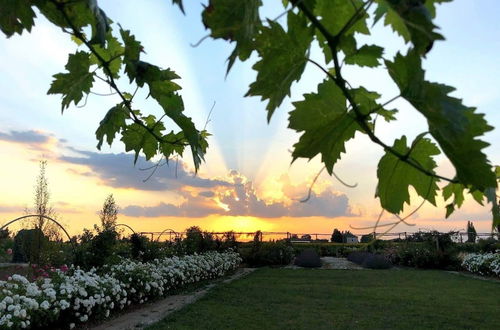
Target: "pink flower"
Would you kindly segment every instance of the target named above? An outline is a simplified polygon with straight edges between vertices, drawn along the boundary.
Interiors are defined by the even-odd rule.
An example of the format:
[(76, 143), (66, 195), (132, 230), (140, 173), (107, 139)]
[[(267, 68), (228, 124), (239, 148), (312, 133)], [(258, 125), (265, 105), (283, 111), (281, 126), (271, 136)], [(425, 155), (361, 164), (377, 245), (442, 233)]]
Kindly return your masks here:
[(12, 249), (10, 248), (9, 247), (6, 251), (7, 254), (10, 255), (13, 253)]
[(64, 264), (65, 265), (60, 266), (60, 270), (63, 272), (65, 272), (69, 270), (68, 266)]

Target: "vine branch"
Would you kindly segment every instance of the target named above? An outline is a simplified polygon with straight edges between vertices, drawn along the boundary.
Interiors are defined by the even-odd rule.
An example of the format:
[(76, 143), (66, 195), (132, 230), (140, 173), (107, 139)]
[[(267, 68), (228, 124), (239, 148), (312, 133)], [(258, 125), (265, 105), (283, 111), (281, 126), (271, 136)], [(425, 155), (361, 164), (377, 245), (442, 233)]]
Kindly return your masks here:
[(392, 154), (404, 162), (426, 175), (435, 178), (454, 183), (458, 183), (458, 180), (448, 178), (437, 174), (424, 168), (415, 162), (413, 159), (402, 154), (383, 142), (378, 136), (376, 136), (367, 123), (366, 119), (371, 113), (367, 114), (363, 114), (360, 110), (357, 104), (347, 88), (347, 81), (343, 78), (337, 52), (338, 44), (341, 36), (363, 15), (374, 1), (367, 1), (364, 6), (360, 7), (356, 12), (340, 31), (337, 35), (331, 34), (305, 4), (300, 1), (294, 0), (290, 0), (294, 5), (299, 8), (310, 21), (316, 29), (318, 29), (325, 38), (332, 54), (335, 71), (335, 75), (326, 70), (316, 62), (310, 59), (307, 60), (316, 65), (332, 79), (340, 89), (352, 108), (355, 114), (355, 119), (361, 127), (373, 142), (381, 146), (387, 152)]

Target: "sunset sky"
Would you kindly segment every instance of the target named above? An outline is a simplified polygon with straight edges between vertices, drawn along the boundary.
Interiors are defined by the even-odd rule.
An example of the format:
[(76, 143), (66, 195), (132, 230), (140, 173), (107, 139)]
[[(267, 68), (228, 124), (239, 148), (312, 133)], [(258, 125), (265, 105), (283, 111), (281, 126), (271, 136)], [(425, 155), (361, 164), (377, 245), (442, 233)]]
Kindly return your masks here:
[[(331, 233), (333, 228), (346, 229), (373, 225), (380, 211), (379, 201), (374, 198), (376, 183), (376, 165), (384, 151), (360, 135), (347, 144), (347, 151), (334, 170), (347, 183), (358, 185), (354, 188), (347, 188), (325, 173), (320, 176), (307, 203), (300, 202), (307, 194), (309, 186), (321, 166), (318, 158), (308, 162), (300, 159), (291, 165), (290, 150), (299, 137), (287, 128), (291, 102), (303, 99), (302, 94), (314, 91), (324, 76), (316, 67), (308, 66), (301, 82), (293, 87), (291, 98), (287, 98), (268, 124), (266, 120), (265, 104), (257, 98), (243, 98), (255, 75), (251, 67), (256, 59), (236, 64), (226, 79), (226, 60), (233, 46), (221, 41), (206, 40), (195, 48), (189, 46), (208, 34), (199, 18), (203, 6), (197, 1), (185, 1), (186, 17), (168, 1), (114, 1), (99, 2), (109, 17), (134, 33), (146, 49), (145, 60), (165, 68), (169, 67), (178, 72), (187, 114), (193, 118), (198, 127), (203, 127), (214, 101), (215, 106), (207, 128), (212, 135), (206, 160), (197, 175), (193, 174), (192, 158), (188, 157), (161, 168), (147, 181), (150, 171), (141, 170), (151, 165), (140, 159), (134, 168), (132, 154), (125, 154), (123, 145), (117, 140), (111, 148), (106, 145), (98, 152), (94, 132), (107, 110), (117, 102), (117, 96), (105, 97), (90, 95), (84, 108), (71, 107), (61, 116), (59, 95), (46, 95), (54, 74), (64, 70), (68, 54), (75, 51), (76, 45), (64, 34), (39, 16), (31, 34), (16, 35), (9, 39), (0, 35), (0, 224), (24, 214), (24, 209), (32, 205), (34, 184), (40, 159), (48, 160), (47, 173), (53, 206), (71, 233), (76, 234), (98, 222), (97, 212), (108, 194), (113, 193), (120, 208), (119, 222), (126, 223), (138, 231), (160, 231), (169, 227), (179, 232), (192, 225), (215, 231), (283, 231), (306, 233)], [(442, 82), (458, 88), (454, 95), (463, 99), (466, 105), (476, 106), (493, 126), (500, 127), (500, 22), (498, 18), (500, 4), (497, 0), (481, 1), (457, 0), (439, 7), (436, 23), (447, 40), (435, 44), (424, 63), (428, 80)], [(473, 221), (478, 232), (489, 232), (491, 227), (489, 208), (467, 200), (462, 209), (446, 220), (443, 200), (438, 200), (438, 207), (426, 204), (409, 220), (414, 226), (399, 225), (393, 232), (416, 231), (420, 229), (463, 230), (468, 220)], [(377, 123), (377, 134), (389, 144), (403, 134), (412, 138), (427, 129), (425, 120), (402, 99), (392, 103), (399, 111), (397, 123)], [(361, 84), (382, 94), (386, 101), (399, 93), (384, 69), (356, 69), (347, 67), (344, 74), (354, 87)], [(397, 50), (407, 46), (379, 21), (370, 37), (362, 37), (361, 42), (377, 43), (386, 47), (385, 57), (391, 59)], [(500, 164), (500, 130), (496, 129), (483, 138), (492, 145), (485, 150), (493, 164)], [(282, 12), (281, 1), (267, 1), (261, 16), (276, 17)], [(455, 171), (445, 158), (440, 156), (438, 173), (452, 177)], [(150, 99), (137, 104), (146, 112), (160, 113), (161, 109)], [(412, 206), (405, 209), (404, 216), (421, 202), (412, 191)], [(104, 85), (96, 84), (93, 90), (99, 93), (110, 93)], [(311, 56), (321, 62), (322, 54), (313, 48)], [(119, 82), (123, 89), (133, 91), (124, 79)], [(391, 216), (384, 216), (383, 222), (395, 221)], [(355, 233), (364, 233), (370, 230), (350, 230)]]

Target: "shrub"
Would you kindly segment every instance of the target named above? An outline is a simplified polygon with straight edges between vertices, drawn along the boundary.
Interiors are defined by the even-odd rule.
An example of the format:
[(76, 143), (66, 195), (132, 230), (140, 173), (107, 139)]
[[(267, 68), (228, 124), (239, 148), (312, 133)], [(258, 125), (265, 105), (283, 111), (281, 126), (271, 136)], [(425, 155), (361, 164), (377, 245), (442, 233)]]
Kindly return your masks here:
[(131, 250), (131, 254), (133, 258), (138, 260), (142, 260), (142, 258), (146, 252), (147, 248), (146, 247), (148, 239), (145, 237), (141, 235), (135, 233), (130, 236)]
[(357, 252), (353, 252), (348, 255), (347, 259), (352, 262), (356, 263), (364, 268), (377, 269), (387, 269), (392, 267), (391, 261), (385, 256), (365, 251), (359, 251)]
[(364, 234), (366, 235), (362, 235), (361, 238), (360, 242), (363, 243), (367, 243), (371, 242), (374, 238), (373, 234)]
[(464, 257), (461, 265), (465, 269), (473, 273), (476, 273), (481, 275), (485, 275), (500, 276), (500, 251), (493, 253), (478, 254), (474, 253), (469, 254)]
[(203, 234), (200, 228), (196, 226), (193, 226), (186, 229), (186, 236), (183, 241), (183, 243), (185, 250), (187, 254), (199, 253), (202, 249), (203, 241)]
[(321, 257), (326, 256), (341, 257), (345, 257), (351, 252), (357, 251), (366, 247), (364, 244), (357, 244), (319, 243), (297, 243), (292, 245), (296, 256), (306, 249), (314, 249)]
[(40, 229), (21, 229), (17, 234), (14, 239), (13, 253), (13, 257), (12, 262), (18, 263), (19, 262), (28, 262), (38, 264), (40, 263), (42, 256), (42, 252), (48, 244), (48, 240), (47, 238)]
[(437, 249), (435, 245), (428, 242), (423, 242), (421, 243), (403, 243), (392, 249), (386, 250), (385, 255), (392, 263), (412, 267), (428, 269), (458, 269), (460, 262), (457, 255), (453, 249), (444, 250)]
[(375, 254), (369, 254), (364, 260), (361, 266), (365, 268), (376, 269), (387, 269), (392, 268), (392, 263), (385, 257), (381, 255)]
[(14, 275), (6, 281), (0, 281), (0, 328), (31, 328), (49, 329), (74, 327), (76, 323), (85, 323), (91, 318), (104, 318), (132, 303), (141, 303), (164, 296), (170, 292), (187, 284), (222, 276), (228, 272), (237, 268), (241, 260), (237, 253), (229, 251), (224, 253), (211, 252), (202, 255), (168, 258), (148, 263), (126, 260), (116, 265), (97, 270), (84, 271), (80, 269), (48, 270), (48, 277), (30, 282), (22, 275)]
[(101, 267), (107, 264), (113, 264), (119, 262), (119, 258), (116, 253), (115, 248), (118, 242), (117, 238), (118, 234), (113, 230), (105, 230), (94, 236), (89, 236), (91, 241), (86, 241), (78, 246), (75, 255), (74, 264), (88, 270), (94, 267)]
[(491, 237), (484, 239), (480, 239), (475, 243), (471, 243), (467, 242), (458, 244), (457, 243), (455, 248), (458, 252), (479, 253), (495, 252), (496, 250), (500, 250), (500, 241), (499, 241)]
[(317, 252), (313, 249), (307, 249), (303, 251), (297, 256), (295, 258), (294, 264), (298, 266), (303, 267), (314, 268), (321, 267), (322, 265), (320, 257)]
[(239, 251), (243, 259), (243, 262), (253, 267), (258, 266), (288, 265), (294, 257), (294, 252), (291, 246), (283, 242), (261, 242), (257, 245), (240, 247)]

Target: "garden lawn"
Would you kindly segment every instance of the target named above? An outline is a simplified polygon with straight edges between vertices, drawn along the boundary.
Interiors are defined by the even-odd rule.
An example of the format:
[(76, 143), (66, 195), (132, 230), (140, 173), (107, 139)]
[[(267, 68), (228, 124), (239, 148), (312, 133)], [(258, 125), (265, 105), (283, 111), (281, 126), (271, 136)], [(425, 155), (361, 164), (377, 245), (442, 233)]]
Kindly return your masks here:
[(228, 284), (221, 284), (195, 303), (190, 305), (148, 328), (153, 329), (354, 329), (358, 328), (367, 329), (500, 329), (500, 282), (485, 281), (440, 271), (408, 270), (345, 270), (272, 269), (266, 268), (257, 270), (246, 277)]

